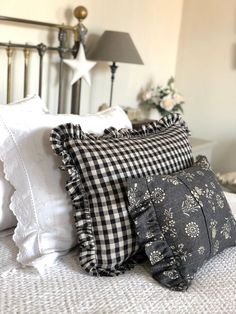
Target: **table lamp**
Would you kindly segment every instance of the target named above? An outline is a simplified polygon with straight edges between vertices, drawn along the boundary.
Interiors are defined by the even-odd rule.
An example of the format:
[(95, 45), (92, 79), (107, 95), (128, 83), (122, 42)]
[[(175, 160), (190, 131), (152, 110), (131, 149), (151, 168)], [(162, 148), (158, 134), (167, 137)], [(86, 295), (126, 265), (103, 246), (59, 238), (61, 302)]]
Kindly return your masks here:
[(92, 60), (101, 61), (110, 61), (113, 63), (110, 65), (111, 73), (111, 82), (110, 99), (109, 106), (111, 107), (112, 103), (113, 87), (115, 76), (116, 71), (118, 67), (116, 62), (138, 64), (144, 64), (133, 42), (129, 33), (124, 32), (112, 31), (104, 31), (97, 44), (88, 56), (88, 59)]

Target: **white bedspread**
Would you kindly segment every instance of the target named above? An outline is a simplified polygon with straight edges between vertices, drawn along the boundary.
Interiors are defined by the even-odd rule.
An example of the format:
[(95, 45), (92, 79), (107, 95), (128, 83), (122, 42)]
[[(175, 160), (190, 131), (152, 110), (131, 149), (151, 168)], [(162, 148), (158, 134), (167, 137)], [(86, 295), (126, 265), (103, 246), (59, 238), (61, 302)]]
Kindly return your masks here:
[[(207, 263), (198, 274), (187, 292), (172, 292), (162, 287), (150, 277), (148, 265), (139, 266), (123, 275), (116, 277), (90, 277), (78, 266), (74, 251), (58, 260), (55, 266), (46, 271), (44, 275), (40, 275), (34, 270), (30, 268), (23, 269), (15, 262), (17, 250), (10, 236), (0, 238), (0, 314), (15, 313), (25, 314), (56, 313), (76, 313), (101, 314), (146, 313), (150, 314), (175, 313), (199, 314), (208, 313), (231, 314), (236, 313), (236, 247), (228, 249)], [(234, 197), (235, 203), (235, 213), (236, 211), (236, 197)]]

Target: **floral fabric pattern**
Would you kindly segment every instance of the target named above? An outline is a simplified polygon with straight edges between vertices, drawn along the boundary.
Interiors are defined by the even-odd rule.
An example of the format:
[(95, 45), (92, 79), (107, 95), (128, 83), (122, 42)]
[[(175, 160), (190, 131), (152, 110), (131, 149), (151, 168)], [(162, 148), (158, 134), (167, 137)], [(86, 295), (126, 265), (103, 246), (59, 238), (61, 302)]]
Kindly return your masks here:
[(198, 203), (192, 195), (186, 195), (186, 199), (182, 202), (182, 206), (181, 207), (182, 210), (185, 215), (190, 216), (190, 213), (193, 212), (197, 211), (201, 208), (200, 207)]
[(159, 251), (152, 251), (149, 258), (152, 265), (153, 265), (157, 263), (163, 259), (164, 258), (163, 254)]
[(182, 291), (188, 288), (196, 273), (206, 261), (226, 248), (236, 244), (236, 223), (220, 186), (205, 157), (200, 157), (192, 167), (173, 174), (152, 176), (147, 178), (128, 179), (128, 196), (130, 205), (129, 210), (131, 217), (135, 222), (137, 240), (140, 246), (144, 248), (152, 266), (152, 275), (161, 284), (171, 289)]
[(166, 232), (167, 234), (168, 232), (171, 237), (176, 237), (177, 233), (175, 227), (175, 220), (173, 220), (173, 215), (172, 210), (170, 207), (169, 209), (165, 209), (164, 213), (165, 213), (164, 223), (161, 229), (162, 229), (162, 232), (165, 236)]
[(198, 237), (200, 232), (198, 224), (194, 222), (189, 222), (191, 223), (186, 224), (185, 231), (188, 236), (192, 238), (194, 238)]

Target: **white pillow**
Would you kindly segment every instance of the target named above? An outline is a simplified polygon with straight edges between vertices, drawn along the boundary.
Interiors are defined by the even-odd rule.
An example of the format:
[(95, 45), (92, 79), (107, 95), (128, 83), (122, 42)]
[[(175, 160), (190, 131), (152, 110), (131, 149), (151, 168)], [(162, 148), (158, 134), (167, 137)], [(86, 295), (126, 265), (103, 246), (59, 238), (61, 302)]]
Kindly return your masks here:
[(236, 193), (236, 172), (227, 172), (229, 173), (221, 174), (223, 175), (219, 174), (217, 176), (218, 178), (223, 187), (224, 187), (230, 191), (234, 193)]
[[(3, 170), (3, 165), (0, 161), (0, 231), (16, 226), (16, 219), (12, 212), (9, 208), (10, 203), (10, 199), (14, 191), (13, 187), (10, 184), (5, 178)], [(0, 113), (5, 113), (3, 114), (10, 117), (14, 116), (18, 117), (17, 116), (19, 112), (26, 112), (31, 113), (29, 112), (40, 113), (46, 111), (45, 105), (39, 97), (35, 95), (31, 95), (17, 102), (6, 105), (0, 105)], [(0, 138), (2, 135), (0, 132)]]
[(51, 129), (58, 125), (69, 122), (79, 124), (85, 132), (90, 132), (102, 134), (105, 128), (112, 126), (119, 128), (125, 127), (131, 129), (131, 123), (127, 116), (121, 108), (115, 107), (93, 115), (80, 116), (74, 115), (31, 115), (29, 120), (24, 114), (20, 114), (16, 117), (12, 116), (10, 119), (3, 114), (0, 114), (0, 131), (1, 135), (0, 142), (0, 158), (4, 163), (4, 168), (11, 183), (15, 187), (16, 191), (13, 195), (11, 203), (11, 208), (17, 218), (18, 222), (13, 238), (19, 249), (17, 260), (22, 264), (34, 266), (40, 270), (47, 264), (53, 262), (58, 255), (64, 254), (77, 243), (73, 223), (72, 206), (65, 190), (66, 175), (57, 168), (61, 163), (60, 158), (54, 154), (50, 146), (49, 140)]
[(5, 178), (3, 170), (3, 164), (4, 163), (0, 162), (0, 231), (2, 231), (6, 229), (11, 228), (15, 226), (17, 222), (15, 217), (11, 210), (9, 209), (11, 197), (14, 191), (14, 189), (10, 184)]

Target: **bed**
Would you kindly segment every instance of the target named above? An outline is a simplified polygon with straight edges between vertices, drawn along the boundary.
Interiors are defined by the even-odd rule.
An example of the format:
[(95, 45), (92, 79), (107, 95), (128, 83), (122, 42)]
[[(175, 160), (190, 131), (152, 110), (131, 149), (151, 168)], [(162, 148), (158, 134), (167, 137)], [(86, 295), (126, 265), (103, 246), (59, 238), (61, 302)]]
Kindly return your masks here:
[[(74, 16), (77, 20), (76, 25), (61, 24), (4, 16), (0, 16), (0, 22), (13, 37), (6, 41), (0, 40), (1, 65), (2, 71), (5, 72), (1, 79), (1, 83), (3, 87), (1, 91), (1, 103), (10, 103), (15, 99), (25, 97), (29, 94), (37, 94), (45, 99), (53, 112), (58, 113), (70, 112), (80, 114), (80, 106), (81, 80), (80, 80), (70, 88), (68, 82), (68, 72), (62, 61), (71, 57), (76, 57), (81, 43), (84, 46), (87, 29), (83, 23), (88, 13), (86, 8), (80, 5), (74, 9)], [(21, 34), (25, 32), (26, 36)], [(66, 106), (63, 105), (67, 102)]]
[[(40, 276), (35, 270), (20, 268), (16, 261), (17, 250), (10, 236), (0, 239), (1, 269), (0, 281), (1, 285), (0, 302), (0, 313), (7, 313), (115, 313), (189, 313), (235, 313), (236, 266), (235, 262), (236, 248), (230, 248), (204, 266), (195, 279), (190, 289), (184, 293), (172, 292), (158, 285), (156, 281), (152, 279), (145, 265), (140, 265), (123, 275), (116, 277), (92, 277), (84, 273), (78, 264), (75, 251), (59, 259), (52, 269)], [(235, 205), (236, 196), (230, 195)]]
[[(1, 203), (0, 220), (0, 313), (148, 313), (235, 313), (236, 303), (236, 251), (235, 242), (236, 194), (223, 193), (204, 157), (193, 164), (191, 148), (188, 140), (189, 131), (185, 123), (178, 114), (168, 116), (157, 122), (152, 122), (138, 130), (132, 130), (131, 122), (121, 108), (111, 108), (96, 114), (83, 116), (75, 115), (53, 115), (48, 113), (44, 101), (34, 94), (10, 105), (0, 105), (0, 199)], [(63, 39), (53, 50), (76, 54), (79, 44), (84, 41), (83, 35), (71, 48), (65, 47)], [(156, 209), (161, 212), (161, 205), (167, 197), (170, 190), (168, 215), (156, 218), (152, 215)], [(180, 213), (174, 208), (177, 203), (182, 206), (181, 221), (185, 221), (185, 229), (178, 227), (172, 217)], [(79, 87), (75, 86), (72, 92), (72, 106), (78, 111)], [(148, 230), (144, 246), (137, 243), (141, 238), (142, 227), (151, 226), (154, 234)], [(182, 242), (178, 253), (173, 253), (176, 238), (184, 240), (183, 233), (193, 242)], [(184, 187), (189, 206), (179, 198), (179, 186)], [(10, 98), (11, 62), (8, 56), (8, 103)], [(20, 44), (0, 43), (5, 48), (30, 48)], [(48, 26), (59, 28), (59, 36), (65, 29), (72, 30), (69, 26), (63, 27), (53, 24)], [(164, 272), (160, 268), (168, 269), (169, 282), (163, 281)], [(58, 107), (60, 112), (61, 92), (59, 83)], [(156, 249), (162, 247), (162, 251), (149, 251), (154, 244)], [(79, 24), (84, 34), (85, 28), (80, 19)], [(182, 252), (184, 245), (190, 249), (187, 253)], [(161, 234), (155, 234), (160, 226), (162, 222)], [(173, 266), (181, 275), (171, 272)], [(191, 266), (196, 278), (190, 276)], [(7, 21), (24, 23), (11, 18)], [(200, 240), (204, 245), (199, 246), (201, 232), (204, 236)], [(39, 76), (39, 95), (42, 86)], [(145, 192), (144, 185), (149, 187), (149, 193)], [(205, 222), (203, 227), (200, 221), (204, 216)], [(171, 263), (161, 264), (170, 258)], [(189, 257), (191, 264), (184, 264)], [(63, 60), (59, 58), (59, 70)], [(27, 74), (26, 80), (24, 92), (27, 89)], [(39, 62), (39, 73), (43, 69)], [(176, 262), (179, 257), (183, 264)], [(139, 253), (136, 260), (131, 259)], [(180, 269), (184, 265), (187, 271)], [(212, 181), (207, 181), (209, 174)], [(142, 221), (147, 218), (147, 223)]]

